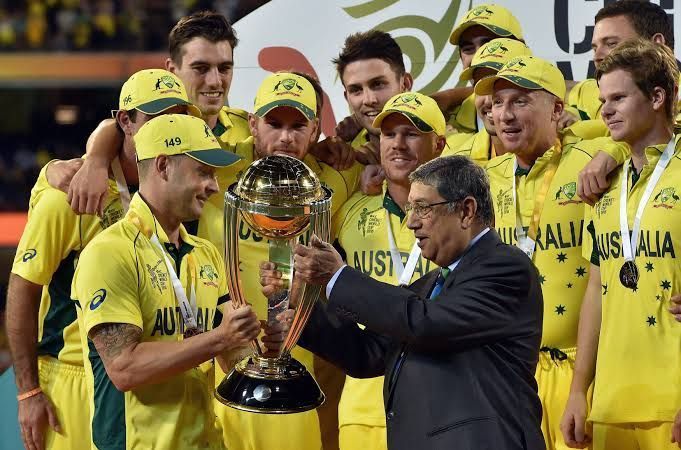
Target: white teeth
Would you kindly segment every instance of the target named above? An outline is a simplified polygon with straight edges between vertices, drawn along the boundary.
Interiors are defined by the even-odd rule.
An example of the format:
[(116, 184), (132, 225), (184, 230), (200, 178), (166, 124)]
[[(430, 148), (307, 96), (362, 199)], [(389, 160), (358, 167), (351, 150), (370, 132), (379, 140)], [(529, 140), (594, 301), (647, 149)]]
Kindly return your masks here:
[(209, 97), (213, 97), (215, 98), (220, 96), (222, 94), (219, 92), (205, 92), (201, 94)]

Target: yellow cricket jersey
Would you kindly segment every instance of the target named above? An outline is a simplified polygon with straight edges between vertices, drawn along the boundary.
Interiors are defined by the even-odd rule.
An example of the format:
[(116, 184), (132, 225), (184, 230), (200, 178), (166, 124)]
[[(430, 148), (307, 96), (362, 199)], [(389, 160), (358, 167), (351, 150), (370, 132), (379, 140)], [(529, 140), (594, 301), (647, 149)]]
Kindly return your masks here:
[(478, 132), (477, 119), (477, 114), (475, 106), (475, 94), (472, 94), (464, 100), (461, 104), (454, 109), (449, 118), (447, 123), (460, 133), (468, 133), (470, 134)]
[[(582, 298), (588, 281), (589, 260), (582, 257), (583, 227), (583, 203), (577, 195), (577, 177), (579, 172), (591, 159), (594, 153), (609, 141), (605, 138), (592, 141), (580, 141), (576, 137), (569, 135), (562, 139), (562, 153), (555, 173), (545, 194), (545, 200), (540, 215), (533, 261), (539, 271), (544, 300), (544, 315), (542, 339), (542, 346), (560, 349), (571, 349), (576, 347), (578, 322)], [(508, 153), (489, 161), (486, 168), (489, 178), (495, 213), (495, 226), (504, 243), (516, 245), (516, 207), (514, 203), (513, 184), (515, 176), (517, 205), (523, 227), (527, 230), (532, 220), (536, 202), (543, 188), (545, 174), (550, 171), (551, 161), (558, 149), (554, 146), (537, 159), (529, 171), (516, 167), (516, 155)]]
[(72, 210), (65, 193), (49, 186), (43, 168), (31, 192), (27, 223), (21, 238), (13, 263), (12, 272), (28, 281), (43, 286), (39, 312), (38, 333), (38, 355), (46, 355), (56, 358), (65, 363), (83, 366), (83, 360), (75, 305), (71, 300), (71, 284), (78, 257), (83, 249), (99, 232), (118, 221), (124, 214), (115, 182), (110, 179), (107, 199), (102, 218), (91, 215), (76, 215)]
[(216, 248), (208, 241), (189, 235), (181, 225), (180, 232), (181, 245), (179, 249), (170, 243), (167, 236), (140, 195), (135, 193), (125, 218), (98, 235), (82, 253), (74, 276), (73, 296), (77, 303), (90, 400), (93, 447), (101, 450), (149, 448), (160, 449), (222, 449), (222, 441), (216, 427), (212, 403), (214, 384), (209, 367), (211, 362), (154, 384), (123, 392), (118, 391), (109, 378), (102, 361), (88, 334), (97, 325), (109, 323), (127, 323), (143, 329), (141, 342), (160, 342), (179, 341), (183, 339), (184, 324), (163, 256), (150, 240), (151, 233), (156, 233), (167, 254), (175, 264), (180, 281), (188, 294), (190, 283), (195, 287), (197, 304), (197, 326), (204, 331), (212, 329), (218, 303), (228, 300), (224, 263)]
[[(379, 281), (396, 285), (398, 284), (391, 256), (386, 221), (387, 212), (394, 235), (395, 243), (401, 254), (403, 265), (406, 263), (415, 240), (413, 232), (407, 228), (405, 215), (387, 192), (387, 188), (384, 183), (383, 195), (369, 196), (358, 192), (345, 203), (334, 219), (334, 234), (336, 238), (336, 246), (342, 248), (347, 264)], [(367, 379), (355, 379), (347, 375), (339, 406), (339, 426), (353, 424), (386, 427), (383, 397), (383, 377)], [(412, 281), (421, 277), (436, 266), (421, 256), (416, 266)]]
[[(637, 290), (626, 288), (620, 282), (619, 273), (624, 261), (622, 252), (619, 213), (622, 170), (618, 169), (608, 190), (593, 208), (587, 208), (585, 221), (594, 227), (584, 234), (590, 245), (584, 245), (584, 255), (600, 266), (602, 293), (602, 314), (593, 399), (590, 420), (607, 423), (673, 421), (681, 403), (681, 390), (677, 387), (681, 369), (681, 326), (667, 310), (671, 306), (670, 297), (681, 291), (681, 267), (676, 256), (681, 250), (681, 157), (677, 138), (676, 151), (655, 188), (643, 212), (635, 259), (640, 275)], [(651, 175), (666, 144), (646, 148), (647, 163), (632, 187), (632, 168), (627, 182), (630, 187), (627, 202), (629, 225), (631, 231), (638, 205)], [(590, 231), (595, 237), (594, 244)]]
[[(491, 143), (491, 138), (487, 131), (483, 128), (482, 130), (474, 134), (465, 134), (469, 137), (457, 146), (448, 145), (443, 151), (441, 156), (451, 156), (456, 155), (467, 156), (477, 164), (484, 168), (490, 159), (496, 157), (494, 149)], [(450, 142), (449, 136), (446, 142)], [(452, 136), (458, 136), (456, 134)]]
[(216, 125), (212, 130), (215, 136), (217, 137), (223, 148), (227, 148), (231, 145), (233, 145), (246, 139), (251, 135), (248, 123), (248, 112), (240, 109), (223, 106), (219, 113)]
[(355, 137), (350, 143), (351, 147), (356, 149), (357, 148), (367, 144), (369, 141), (369, 134), (367, 130), (363, 128)]
[(600, 112), (602, 105), (599, 99), (599, 88), (596, 79), (589, 78), (579, 82), (569, 92), (567, 100), (567, 104), (576, 108), (578, 111), (582, 120), (597, 119), (601, 118)]

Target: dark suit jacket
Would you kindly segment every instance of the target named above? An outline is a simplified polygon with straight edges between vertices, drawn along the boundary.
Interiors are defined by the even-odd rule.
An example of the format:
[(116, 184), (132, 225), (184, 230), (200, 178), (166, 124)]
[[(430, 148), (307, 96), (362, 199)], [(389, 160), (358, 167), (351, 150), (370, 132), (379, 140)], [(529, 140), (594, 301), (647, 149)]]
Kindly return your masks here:
[[(447, 278), (439, 296), (432, 300), (427, 299), (439, 272), (431, 272), (406, 289), (378, 282), (349, 267), (343, 269), (333, 288), (327, 305), (316, 305), (299, 344), (344, 369), (351, 376), (361, 378), (385, 375), (384, 392), (389, 449), (394, 450), (513, 450), (520, 449), (539, 450), (545, 448), (540, 428), (541, 408), (534, 377), (541, 339), (543, 301), (537, 272), (531, 262), (520, 250), (502, 243), (495, 231), (490, 230), (462, 258), (458, 266)], [(398, 371), (395, 366), (402, 354), (404, 358)], [(356, 323), (365, 324), (363, 331)]]

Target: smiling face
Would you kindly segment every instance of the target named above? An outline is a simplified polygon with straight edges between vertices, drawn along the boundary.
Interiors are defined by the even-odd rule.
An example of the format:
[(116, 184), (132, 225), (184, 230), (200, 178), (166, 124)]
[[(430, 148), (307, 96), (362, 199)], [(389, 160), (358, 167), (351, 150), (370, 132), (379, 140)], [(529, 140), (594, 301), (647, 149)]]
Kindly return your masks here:
[(533, 90), (522, 88), (506, 80), (501, 79), (494, 84), (494, 92), (492, 102), (492, 113), (495, 130), (507, 151), (522, 157), (525, 162), (532, 162), (540, 155), (553, 146), (557, 137), (557, 122), (563, 110), (563, 103), (554, 96), (542, 90)]
[(206, 200), (212, 195), (218, 192), (218, 186), (215, 175), (215, 168), (202, 163), (190, 157), (184, 155), (172, 156), (173, 161), (169, 163), (168, 180), (168, 199), (172, 200), (173, 215), (183, 222), (195, 220), (199, 218)]
[[(475, 95), (474, 101), (477, 113), (478, 116), (482, 119), (485, 129), (490, 136), (496, 136), (496, 131), (494, 126), (494, 122), (492, 114), (492, 95)], [(487, 67), (479, 67), (474, 70), (473, 75), (473, 85), (481, 79), (487, 76), (493, 75), (497, 73), (495, 70)]]
[(256, 152), (261, 157), (276, 155), (284, 155), (294, 157), (300, 160), (304, 158), (316, 134), (316, 122), (310, 121), (297, 109), (290, 107), (278, 107), (268, 112), (263, 118), (250, 114), (249, 119), (250, 129), (255, 141)]
[(407, 91), (411, 88), (411, 77), (405, 74), (401, 76), (385, 61), (374, 58), (355, 61), (346, 66), (342, 75), (342, 79), (345, 89), (344, 95), (353, 114), (363, 128), (375, 135), (379, 134), (380, 130), (375, 129), (372, 125), (375, 118), (382, 110), (386, 102), (396, 94)]
[(437, 136), (433, 132), (424, 133), (419, 130), (403, 115), (399, 113), (393, 113), (384, 118), (381, 123), (380, 151), (381, 165), (388, 181), (404, 185), (409, 183), (409, 175), (420, 165), (438, 156), (444, 146), (444, 139)]
[(212, 116), (216, 116), (225, 104), (233, 76), (233, 51), (229, 41), (211, 42), (203, 37), (195, 37), (182, 46), (182, 54), (180, 63), (176, 65), (171, 59), (166, 60), (167, 69), (177, 75), (182, 81), (185, 86), (190, 101), (200, 109), (205, 119)]
[(598, 68), (601, 62), (619, 43), (639, 37), (631, 22), (625, 15), (601, 19), (595, 24), (594, 29), (591, 46), (593, 53), (593, 60), (596, 67)]
[(602, 75), (599, 81), (600, 99), (603, 103), (601, 113), (614, 141), (625, 141), (633, 146), (652, 129), (656, 120), (660, 120), (658, 113), (665, 100), (650, 98), (639, 89), (630, 73), (622, 69), (618, 69)]

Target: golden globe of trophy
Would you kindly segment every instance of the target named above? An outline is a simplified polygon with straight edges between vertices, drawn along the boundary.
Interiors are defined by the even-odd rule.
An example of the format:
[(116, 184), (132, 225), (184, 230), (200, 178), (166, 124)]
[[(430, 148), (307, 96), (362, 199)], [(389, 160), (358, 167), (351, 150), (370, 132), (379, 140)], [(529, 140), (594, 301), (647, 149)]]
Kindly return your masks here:
[(216, 389), (216, 399), (227, 405), (244, 411), (277, 414), (303, 412), (320, 406), (324, 400), (324, 395), (315, 380), (302, 364), (291, 357), (290, 353), (297, 342), (321, 292), (321, 287), (307, 284), (296, 278), (293, 266), (293, 248), (303, 233), (315, 234), (324, 241), (329, 241), (331, 198), (331, 191), (322, 186), (316, 175), (300, 160), (286, 156), (269, 156), (256, 161), (247, 168), (238, 182), (229, 187), (225, 195), (225, 258), (230, 296), (236, 307), (248, 304), (241, 288), (239, 265), (239, 243), (238, 232), (240, 221), (244, 221), (253, 231), (269, 239), (269, 260), (275, 263), (285, 282), (285, 287), (267, 299), (267, 321), (272, 324), (280, 313), (290, 309), (295, 310), (286, 339), (277, 354), (265, 353), (257, 339), (252, 342), (253, 353), (238, 363)]

